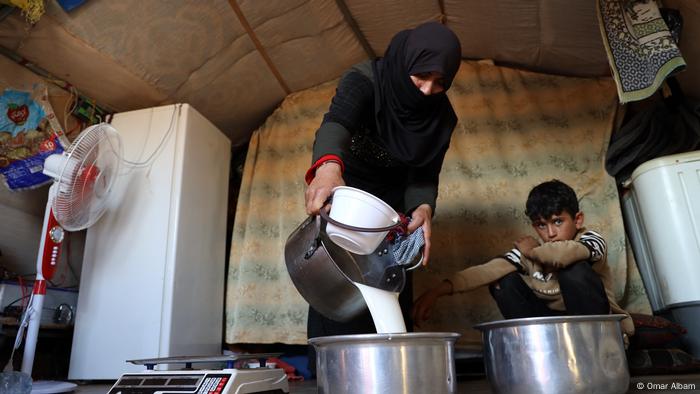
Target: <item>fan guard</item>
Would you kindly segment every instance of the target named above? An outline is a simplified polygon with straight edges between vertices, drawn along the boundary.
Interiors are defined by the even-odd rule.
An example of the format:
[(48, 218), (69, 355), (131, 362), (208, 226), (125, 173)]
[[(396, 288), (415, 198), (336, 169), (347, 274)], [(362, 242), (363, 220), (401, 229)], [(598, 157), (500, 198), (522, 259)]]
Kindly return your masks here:
[(97, 221), (105, 211), (109, 193), (119, 172), (122, 150), (121, 140), (116, 130), (110, 125), (106, 123), (101, 123), (85, 129), (67, 149), (63, 154), (63, 164), (55, 181), (58, 185), (51, 204), (55, 217), (62, 227), (69, 231), (77, 231), (88, 227)]

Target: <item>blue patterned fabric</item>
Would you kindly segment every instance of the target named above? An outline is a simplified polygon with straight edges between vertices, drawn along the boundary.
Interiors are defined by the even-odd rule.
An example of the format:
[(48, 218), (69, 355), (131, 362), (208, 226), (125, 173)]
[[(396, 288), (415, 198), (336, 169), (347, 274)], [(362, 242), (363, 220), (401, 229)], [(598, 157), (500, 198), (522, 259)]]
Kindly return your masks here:
[(597, 0), (599, 21), (601, 25), (601, 32), (616, 85), (620, 102), (623, 103), (645, 99), (657, 91), (667, 77), (684, 69), (686, 64), (654, 0), (631, 0), (627, 1), (611, 0)]
[(392, 253), (398, 265), (414, 265), (418, 260), (422, 253), (422, 249), (425, 244), (422, 227), (419, 227), (416, 231), (406, 236), (399, 236), (396, 240), (394, 244), (392, 244)]

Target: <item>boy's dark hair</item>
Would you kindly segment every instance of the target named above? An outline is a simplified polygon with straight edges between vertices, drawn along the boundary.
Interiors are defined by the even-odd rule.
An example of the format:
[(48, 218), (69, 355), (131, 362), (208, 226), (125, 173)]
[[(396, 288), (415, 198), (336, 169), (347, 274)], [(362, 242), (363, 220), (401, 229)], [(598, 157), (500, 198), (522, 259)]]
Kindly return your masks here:
[(541, 218), (548, 219), (553, 215), (557, 215), (567, 211), (573, 218), (579, 211), (579, 205), (575, 191), (569, 186), (558, 180), (554, 179), (540, 184), (534, 187), (529, 194), (526, 203), (526, 214), (533, 222)]

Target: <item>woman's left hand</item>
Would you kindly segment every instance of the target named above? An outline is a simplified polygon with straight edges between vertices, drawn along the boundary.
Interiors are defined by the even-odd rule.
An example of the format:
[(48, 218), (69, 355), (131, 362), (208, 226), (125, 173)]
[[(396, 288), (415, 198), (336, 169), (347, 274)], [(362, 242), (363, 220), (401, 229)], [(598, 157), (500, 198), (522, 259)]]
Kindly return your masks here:
[(411, 215), (412, 219), (407, 227), (408, 232), (411, 233), (415, 231), (418, 227), (422, 227), (425, 244), (423, 251), (423, 257), (422, 266), (427, 266), (429, 259), (430, 246), (432, 209), (430, 205), (426, 204), (422, 204), (416, 208)]

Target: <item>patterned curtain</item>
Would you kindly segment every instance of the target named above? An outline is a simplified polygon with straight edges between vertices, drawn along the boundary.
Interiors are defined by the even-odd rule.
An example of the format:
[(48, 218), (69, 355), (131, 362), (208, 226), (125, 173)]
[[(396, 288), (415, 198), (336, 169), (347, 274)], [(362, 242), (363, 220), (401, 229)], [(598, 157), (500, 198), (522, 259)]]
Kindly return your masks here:
[[(437, 210), (434, 222), (430, 267), (417, 270), (413, 283), (416, 296), (450, 273), (485, 261), (511, 248), (513, 240), (524, 234), (535, 235), (524, 214), (524, 203), (530, 189), (540, 182), (556, 178), (568, 183), (577, 191), (585, 217), (585, 225), (603, 234), (608, 242), (609, 258), (615, 280), (615, 293), (622, 306), (633, 312), (649, 313), (650, 309), (638, 271), (627, 250), (618, 195), (614, 181), (604, 170), (604, 159), (617, 108), (615, 83), (610, 79), (588, 79), (546, 75), (497, 66), (484, 62), (464, 61), (449, 93), (459, 119), (441, 174)], [(337, 80), (289, 96), (253, 136), (247, 156), (234, 227), (226, 299), (226, 342), (231, 343), (271, 343), (306, 344), (306, 305), (286, 273), (283, 254), (286, 238), (305, 217), (303, 202), (303, 175), (310, 163), (313, 136), (329, 104)], [(416, 330), (423, 331), (450, 331), (462, 333), (461, 346), (479, 346), (480, 335), (472, 326), (479, 323), (502, 318), (486, 287), (471, 292), (441, 299), (430, 321)]]

